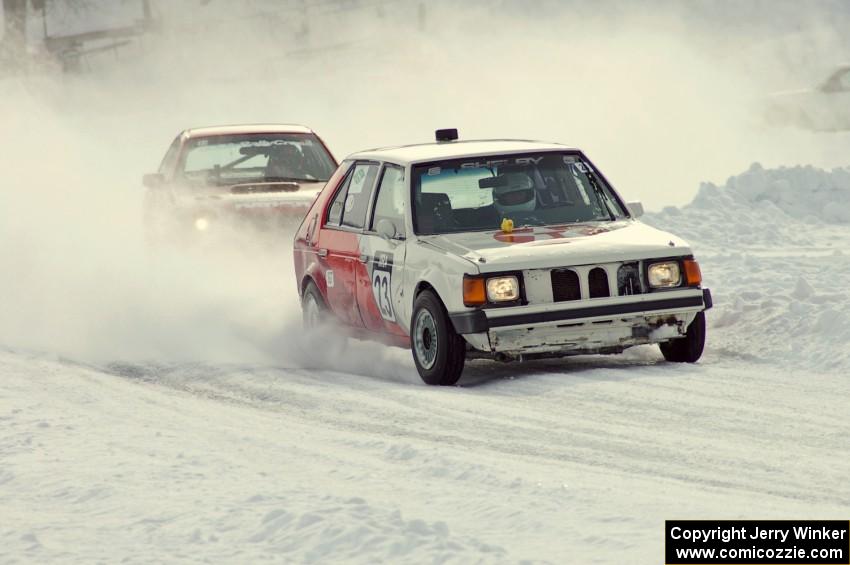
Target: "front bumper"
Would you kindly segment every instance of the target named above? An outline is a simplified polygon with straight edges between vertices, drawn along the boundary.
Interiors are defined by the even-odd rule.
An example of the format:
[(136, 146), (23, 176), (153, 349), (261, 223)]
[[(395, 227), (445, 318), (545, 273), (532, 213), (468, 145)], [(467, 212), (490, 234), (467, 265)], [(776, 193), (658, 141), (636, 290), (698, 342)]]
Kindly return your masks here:
[[(638, 313), (646, 315), (662, 313), (666, 311), (685, 309), (709, 310), (713, 305), (710, 289), (701, 289), (701, 296), (693, 293), (687, 296), (659, 298), (657, 294), (643, 295), (634, 295), (641, 300), (626, 302), (617, 302), (595, 306), (582, 306), (559, 309), (554, 309), (525, 313), (510, 313), (505, 315), (495, 310), (489, 317), (486, 310), (475, 310), (449, 315), (457, 333), (464, 334), (486, 332), (493, 328), (532, 325), (557, 322), (570, 322), (602, 317), (616, 317), (621, 315)], [(511, 312), (518, 309), (511, 307)]]
[(565, 303), (469, 311), (449, 315), (457, 333), (464, 335), (473, 348), (483, 351), (516, 354), (556, 352), (591, 352), (622, 349), (635, 345), (661, 342), (683, 336), (696, 313), (713, 307), (710, 289), (687, 289), (667, 292), (594, 300), (595, 304), (589, 307), (586, 301), (577, 301), (564, 308)]

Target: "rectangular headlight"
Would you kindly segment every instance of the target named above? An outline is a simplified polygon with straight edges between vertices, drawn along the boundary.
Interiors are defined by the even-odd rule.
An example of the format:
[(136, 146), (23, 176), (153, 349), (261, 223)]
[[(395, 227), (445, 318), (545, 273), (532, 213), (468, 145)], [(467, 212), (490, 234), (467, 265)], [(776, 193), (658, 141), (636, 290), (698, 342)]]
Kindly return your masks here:
[(505, 277), (496, 277), (487, 279), (486, 285), (487, 291), (487, 297), (490, 302), (505, 302), (517, 300), (519, 297), (519, 286), (517, 276), (507, 276)]
[(655, 288), (675, 287), (680, 285), (681, 281), (681, 273), (678, 261), (668, 261), (649, 265), (647, 274), (650, 287)]

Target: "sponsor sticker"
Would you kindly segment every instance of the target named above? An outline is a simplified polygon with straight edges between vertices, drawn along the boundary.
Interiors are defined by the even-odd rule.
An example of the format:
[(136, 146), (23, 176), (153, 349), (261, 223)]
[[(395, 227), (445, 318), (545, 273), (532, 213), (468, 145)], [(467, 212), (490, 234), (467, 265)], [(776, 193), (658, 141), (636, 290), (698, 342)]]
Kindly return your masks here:
[(367, 174), (367, 168), (359, 166), (354, 172), (352, 178), (349, 188), (348, 193), (349, 195), (354, 194), (360, 194), (363, 190)]
[(393, 259), (391, 253), (378, 251), (375, 255), (373, 264), (372, 283), (372, 288), (377, 307), (380, 312), (383, 319), (393, 322), (396, 321), (391, 299), (392, 291), (392, 277)]

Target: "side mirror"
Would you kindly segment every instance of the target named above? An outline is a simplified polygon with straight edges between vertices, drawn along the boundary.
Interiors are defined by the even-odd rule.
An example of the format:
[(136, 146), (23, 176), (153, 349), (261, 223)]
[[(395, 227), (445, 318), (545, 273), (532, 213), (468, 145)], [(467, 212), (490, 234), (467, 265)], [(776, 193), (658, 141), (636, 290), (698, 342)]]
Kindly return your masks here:
[(163, 174), (159, 173), (154, 173), (150, 174), (145, 174), (142, 179), (143, 185), (148, 188), (156, 188), (161, 186), (166, 182)]
[(632, 217), (636, 218), (640, 217), (644, 215), (644, 209), (643, 205), (641, 201), (633, 201), (631, 202), (627, 202), (628, 207), (632, 216)]
[(377, 234), (386, 239), (394, 239), (397, 233), (396, 227), (393, 222), (387, 219), (382, 219), (377, 222), (376, 228)]

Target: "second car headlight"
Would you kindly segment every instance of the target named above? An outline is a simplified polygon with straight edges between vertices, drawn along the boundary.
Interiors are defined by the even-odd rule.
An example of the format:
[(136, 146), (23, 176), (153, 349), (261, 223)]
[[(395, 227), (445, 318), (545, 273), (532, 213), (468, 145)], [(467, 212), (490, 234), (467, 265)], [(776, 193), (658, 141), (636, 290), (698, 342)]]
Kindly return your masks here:
[(647, 273), (648, 280), (650, 287), (655, 288), (675, 287), (680, 285), (681, 281), (681, 273), (678, 261), (668, 261), (656, 263), (649, 265)]
[(487, 293), (487, 297), (490, 302), (507, 302), (519, 299), (519, 289), (518, 278), (515, 276), (507, 276), (505, 277), (496, 277), (487, 279), (486, 285)]

